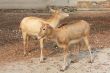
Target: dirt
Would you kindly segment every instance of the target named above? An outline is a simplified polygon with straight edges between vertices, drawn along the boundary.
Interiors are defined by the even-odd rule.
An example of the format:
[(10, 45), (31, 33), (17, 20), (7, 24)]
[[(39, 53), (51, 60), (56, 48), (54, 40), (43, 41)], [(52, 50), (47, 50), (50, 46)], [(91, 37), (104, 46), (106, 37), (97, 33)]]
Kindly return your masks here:
[(110, 48), (106, 48), (104, 49), (97, 49), (93, 51), (94, 53), (93, 52), (94, 56), (94, 62), (92, 63), (88, 63), (88, 53), (86, 52), (80, 52), (79, 56), (78, 54), (79, 61), (75, 63), (71, 63), (68, 69), (65, 71), (64, 72), (60, 71), (61, 67), (63, 64), (63, 55), (60, 55), (56, 57), (50, 57), (44, 62), (46, 63), (39, 63), (39, 58), (31, 58), (27, 60), (12, 62), (10, 63), (6, 63), (1, 66), (0, 67), (0, 73), (110, 73)]
[[(52, 41), (47, 41), (45, 45), (45, 55), (47, 58), (46, 63), (39, 63), (40, 49), (38, 40), (31, 38), (30, 43), (30, 48), (26, 50), (30, 53), (28, 55), (24, 57), (23, 54), (23, 46), (22, 41), (21, 32), (19, 32), (19, 26), (20, 22), (24, 17), (29, 16), (35, 16), (44, 18), (48, 18), (50, 15), (43, 13), (38, 13), (24, 12), (26, 13), (20, 12), (5, 12), (1, 11), (0, 14), (0, 53), (0, 73), (18, 73), (16, 72), (23, 73), (60, 73), (59, 71), (60, 65), (64, 62), (62, 61), (63, 57), (63, 50), (58, 48), (55, 48), (55, 43), (50, 42)], [(83, 61), (81, 58), (79, 62), (75, 63), (73, 63), (67, 71), (64, 72), (71, 73), (73, 70), (74, 72), (75, 73), (82, 73), (80, 72), (87, 73), (109, 73), (110, 71), (110, 59), (107, 58), (107, 61), (103, 62), (105, 63), (100, 63), (104, 61), (102, 59), (106, 57), (102, 55), (104, 55), (110, 53), (108, 50), (110, 49), (110, 12), (100, 12), (94, 11), (96, 12), (89, 11), (91, 12), (79, 12), (71, 13), (69, 17), (62, 21), (61, 22), (62, 25), (69, 23), (67, 22), (82, 20), (82, 19), (88, 21), (91, 25), (91, 29), (90, 38), (89, 36), (90, 43), (94, 53), (97, 48), (101, 48), (97, 54), (96, 52), (96, 56), (97, 56), (95, 60), (96, 62), (92, 64), (90, 64), (86, 62), (83, 63)], [(82, 57), (80, 56), (82, 55), (86, 56), (82, 59), (86, 60), (87, 51), (84, 52), (79, 54), (82, 54), (78, 57)], [(97, 61), (100, 59), (96, 59), (100, 57), (102, 61)], [(107, 48), (108, 49), (103, 49), (103, 48)], [(110, 56), (110, 55), (108, 55), (106, 56)], [(101, 56), (100, 54), (101, 52)]]

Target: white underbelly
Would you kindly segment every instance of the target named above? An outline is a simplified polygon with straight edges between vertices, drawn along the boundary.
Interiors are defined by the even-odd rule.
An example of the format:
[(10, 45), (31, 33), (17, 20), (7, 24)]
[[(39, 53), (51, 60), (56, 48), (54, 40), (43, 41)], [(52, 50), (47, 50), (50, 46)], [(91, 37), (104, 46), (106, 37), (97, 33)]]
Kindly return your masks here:
[(38, 34), (36, 33), (29, 33), (31, 34), (28, 33), (29, 36), (34, 39), (38, 38)]
[(38, 36), (38, 33), (28, 33), (28, 35), (33, 36)]
[(72, 40), (69, 42), (69, 45), (77, 43), (81, 41), (82, 39), (81, 37), (80, 39)]

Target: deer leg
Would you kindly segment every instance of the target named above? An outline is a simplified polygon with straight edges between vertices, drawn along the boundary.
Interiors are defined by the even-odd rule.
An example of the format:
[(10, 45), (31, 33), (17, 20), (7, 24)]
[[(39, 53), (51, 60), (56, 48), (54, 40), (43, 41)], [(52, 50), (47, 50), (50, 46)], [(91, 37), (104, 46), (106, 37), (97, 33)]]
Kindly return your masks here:
[(40, 62), (44, 62), (43, 50), (44, 46), (43, 43), (44, 39), (42, 39), (44, 38), (40, 39), (40, 43), (41, 53), (40, 58)]
[(93, 57), (91, 52), (91, 48), (89, 44), (89, 42), (87, 36), (83, 38), (86, 46), (87, 46), (88, 49), (90, 54), (91, 60), (90, 62), (93, 62)]
[[(26, 48), (29, 49), (30, 48), (29, 45), (29, 36), (27, 34), (26, 39), (27, 44), (26, 42)], [(27, 54), (29, 54), (28, 51)]]
[(27, 42), (26, 37), (26, 33), (24, 33), (26, 32), (22, 33), (23, 39), (24, 51), (24, 57), (26, 54), (26, 46)]
[(80, 49), (80, 44), (78, 43), (74, 44), (77, 46), (74, 48), (75, 55), (74, 53), (75, 58), (74, 56), (74, 61), (71, 62), (77, 62), (78, 60), (78, 56)]
[(84, 51), (87, 49), (87, 45), (86, 47), (84, 40), (81, 40), (80, 44), (81, 46), (81, 50), (85, 50)]
[(62, 71), (66, 70), (71, 62), (70, 55), (68, 52), (68, 47), (66, 46), (64, 46), (64, 64), (61, 70)]

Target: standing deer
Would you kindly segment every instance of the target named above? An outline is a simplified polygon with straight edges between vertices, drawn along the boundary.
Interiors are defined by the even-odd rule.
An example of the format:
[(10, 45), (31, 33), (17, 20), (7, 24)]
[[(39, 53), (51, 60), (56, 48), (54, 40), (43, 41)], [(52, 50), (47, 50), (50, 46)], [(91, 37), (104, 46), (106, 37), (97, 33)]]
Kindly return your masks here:
[(90, 53), (91, 59), (91, 63), (92, 61), (92, 57), (91, 50), (88, 39), (89, 34), (90, 30), (90, 28), (89, 23), (83, 20), (80, 21), (76, 23), (72, 23), (68, 25), (63, 26), (59, 28), (55, 28), (55, 29), (48, 24), (43, 23), (45, 24), (43, 25), (42, 26), (38, 35), (39, 40), (40, 39), (44, 37), (51, 39), (56, 42), (59, 47), (64, 49), (64, 65), (61, 70), (63, 70), (67, 69), (67, 68), (69, 65), (71, 61), (72, 60), (68, 59), (69, 53), (68, 55), (69, 49), (69, 45), (78, 43), (82, 41), (82, 39), (85, 43)]
[[(26, 48), (28, 48), (28, 42), (29, 36), (36, 36), (37, 38), (39, 31), (40, 33), (40, 29), (42, 25), (41, 21), (46, 23), (50, 24), (50, 26), (54, 28), (57, 27), (60, 21), (61, 20), (69, 16), (69, 14), (67, 13), (65, 13), (60, 10), (55, 10), (51, 9), (52, 15), (49, 19), (45, 20), (47, 19), (44, 19), (36, 17), (26, 17), (21, 21), (20, 28), (22, 32), (23, 39), (24, 49), (24, 55), (26, 55)], [(44, 38), (42, 38), (41, 40), (40, 38), (40, 43), (41, 53), (40, 58), (40, 62), (43, 62), (44, 57), (43, 56), (43, 42)]]

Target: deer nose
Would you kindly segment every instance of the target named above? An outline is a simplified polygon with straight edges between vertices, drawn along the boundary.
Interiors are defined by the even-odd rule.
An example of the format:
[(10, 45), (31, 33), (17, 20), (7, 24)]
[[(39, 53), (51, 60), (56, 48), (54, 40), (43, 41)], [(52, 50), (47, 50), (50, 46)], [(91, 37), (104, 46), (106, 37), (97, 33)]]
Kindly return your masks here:
[(42, 38), (39, 36), (37, 36), (38, 40), (40, 40)]
[(66, 16), (68, 17), (69, 16), (68, 12)]

